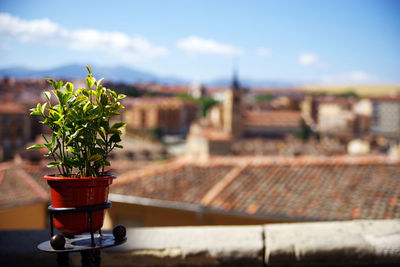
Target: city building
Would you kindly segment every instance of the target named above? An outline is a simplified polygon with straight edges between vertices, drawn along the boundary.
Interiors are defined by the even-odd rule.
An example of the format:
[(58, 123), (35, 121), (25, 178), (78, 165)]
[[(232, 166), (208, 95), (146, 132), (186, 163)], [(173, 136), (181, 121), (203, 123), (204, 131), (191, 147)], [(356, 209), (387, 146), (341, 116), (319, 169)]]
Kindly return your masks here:
[[(236, 73), (234, 73), (231, 88), (220, 89), (224, 94), (222, 103), (214, 106), (209, 110), (205, 119), (192, 125), (191, 129), (187, 138), (188, 142), (188, 152), (194, 155), (203, 155), (205, 152), (216, 155), (227, 154), (232, 154), (232, 145), (239, 140), (243, 138), (252, 137), (283, 138), (298, 131), (300, 127), (301, 111), (294, 109), (294, 102), (288, 101), (288, 97), (283, 95), (279, 96), (273, 104), (279, 109), (272, 109), (272, 107), (265, 109), (258, 105), (250, 105), (244, 102), (245, 98), (243, 88), (240, 87)], [(296, 99), (300, 96), (296, 90), (295, 94)]]
[(302, 118), (312, 127), (323, 135), (335, 136), (346, 140), (350, 140), (356, 136), (361, 136), (369, 132), (370, 122), (372, 114), (372, 102), (368, 99), (362, 99), (331, 96), (306, 96), (301, 106), (301, 110)]
[(31, 121), (28, 109), (21, 105), (9, 102), (10, 103), (3, 103), (0, 106), (0, 162), (12, 159), (17, 150), (21, 149), (31, 138)]
[(204, 96), (205, 94), (205, 87), (199, 82), (193, 82), (193, 84), (189, 87), (188, 92), (188, 94), (194, 98), (199, 98)]
[(373, 112), (371, 130), (372, 134), (383, 136), (387, 138), (396, 140), (400, 142), (400, 96), (395, 97), (385, 97), (377, 98), (373, 99)]
[(272, 138), (283, 138), (288, 135), (297, 132), (299, 128), (301, 117), (301, 112), (296, 110), (261, 110), (257, 111), (247, 110), (245, 112), (244, 126), (245, 136), (250, 137), (260, 136)]
[(123, 114), (123, 121), (127, 123), (127, 130), (130, 131), (146, 129), (149, 130), (160, 128), (164, 134), (185, 134), (188, 132), (190, 124), (196, 119), (200, 117), (200, 107), (194, 102), (178, 98), (164, 97), (144, 97), (140, 98), (128, 98), (123, 102), (126, 107), (126, 109)]

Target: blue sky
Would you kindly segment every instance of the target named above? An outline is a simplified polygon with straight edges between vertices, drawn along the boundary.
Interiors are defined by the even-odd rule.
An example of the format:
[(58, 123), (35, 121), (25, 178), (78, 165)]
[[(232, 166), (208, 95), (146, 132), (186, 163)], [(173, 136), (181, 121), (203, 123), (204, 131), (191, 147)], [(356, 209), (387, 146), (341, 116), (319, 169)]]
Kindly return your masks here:
[(124, 65), (162, 75), (174, 76), (201, 81), (230, 76), (234, 65), (238, 65), (240, 77), (263, 80), (322, 83), (357, 83), (361, 84), (384, 83), (400, 83), (400, 1), (373, 0), (295, 1), (105, 1), (2, 1), (0, 5), (0, 67), (23, 66), (39, 69), (73, 63), (107, 65)]

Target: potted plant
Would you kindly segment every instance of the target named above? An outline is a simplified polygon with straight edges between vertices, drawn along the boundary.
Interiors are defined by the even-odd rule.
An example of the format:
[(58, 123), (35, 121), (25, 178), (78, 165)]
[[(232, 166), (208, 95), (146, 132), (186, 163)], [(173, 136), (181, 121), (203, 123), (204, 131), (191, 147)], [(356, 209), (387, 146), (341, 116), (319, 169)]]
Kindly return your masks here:
[[(91, 69), (87, 66), (88, 74), (86, 78), (87, 89), (81, 88), (75, 90), (73, 84), (69, 82), (65, 83), (51, 79), (45, 79), (54, 87), (52, 91), (56, 102), (52, 101), (52, 93), (44, 92), (47, 101), (43, 104), (38, 103), (36, 107), (31, 109), (31, 115), (36, 115), (44, 118), (41, 122), (51, 129), (51, 137), (44, 137), (44, 144), (36, 144), (27, 149), (40, 149), (44, 148), (49, 151), (45, 156), (53, 159), (46, 166), (58, 169), (58, 174), (47, 175), (43, 178), (49, 183), (51, 191), (51, 201), (54, 208), (90, 206), (107, 203), (109, 187), (115, 177), (106, 172), (105, 167), (111, 165), (107, 159), (111, 151), (116, 148), (122, 148), (120, 144), (121, 128), (126, 125), (122, 122), (112, 123), (111, 118), (120, 114), (119, 112), (123, 107), (119, 101), (126, 96), (106, 88), (100, 84), (103, 79), (97, 80), (93, 77)], [(74, 235), (90, 231), (89, 215), (85, 213), (71, 213), (67, 214), (54, 214), (54, 226), (65, 234)], [(102, 227), (104, 218), (104, 209), (92, 212), (93, 226), (93, 231), (97, 231)]]

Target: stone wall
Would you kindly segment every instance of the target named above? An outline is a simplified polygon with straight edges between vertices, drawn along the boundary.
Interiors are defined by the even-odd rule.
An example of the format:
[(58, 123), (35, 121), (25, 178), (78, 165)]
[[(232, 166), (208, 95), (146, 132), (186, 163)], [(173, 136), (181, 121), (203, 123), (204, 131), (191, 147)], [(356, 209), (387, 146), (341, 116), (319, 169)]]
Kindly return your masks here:
[[(400, 262), (400, 220), (387, 220), (385, 221), (359, 221), (274, 224), (255, 226), (168, 227), (148, 228), (134, 228), (128, 229), (128, 242), (121, 246), (102, 251), (102, 266), (397, 266)], [(36, 245), (50, 237), (48, 231), (0, 231), (0, 266), (55, 266), (56, 260), (54, 256), (37, 251)], [(80, 257), (78, 253), (70, 257), (72, 266), (80, 266)]]

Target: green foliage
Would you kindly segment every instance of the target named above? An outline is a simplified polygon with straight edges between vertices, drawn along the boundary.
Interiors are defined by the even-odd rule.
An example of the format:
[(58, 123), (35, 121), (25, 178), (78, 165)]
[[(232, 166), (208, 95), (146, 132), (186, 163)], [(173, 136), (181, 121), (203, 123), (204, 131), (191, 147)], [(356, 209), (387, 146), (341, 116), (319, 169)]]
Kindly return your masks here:
[(317, 132), (313, 131), (311, 127), (306, 123), (304, 119), (301, 119), (300, 122), (300, 130), (294, 134), (296, 137), (301, 139), (304, 141), (308, 140), (309, 138), (313, 136), (317, 138), (318, 139), (320, 139), (320, 134)]
[(195, 102), (199, 104), (202, 110), (202, 116), (205, 117), (208, 110), (215, 105), (219, 103), (218, 101), (210, 97), (205, 97), (195, 98), (187, 94), (177, 94), (176, 96), (182, 99), (191, 101)]
[(344, 92), (337, 95), (340, 97), (349, 98), (353, 97), (354, 98), (359, 98), (359, 95), (356, 93), (352, 91), (346, 91), (348, 92)]
[(150, 134), (157, 138), (159, 140), (161, 140), (164, 135), (164, 134), (163, 130), (159, 127), (154, 127), (156, 128), (149, 129), (148, 132)]
[(198, 100), (202, 108), (202, 116), (205, 117), (208, 110), (215, 105), (219, 103), (218, 101), (210, 97), (202, 97), (198, 99)]
[(267, 102), (273, 99), (273, 96), (268, 94), (264, 94), (260, 95), (256, 95), (255, 97), (255, 101), (258, 103), (263, 102)]
[(117, 93), (124, 94), (131, 97), (138, 97), (141, 95), (138, 89), (135, 85), (130, 85), (122, 83), (118, 83), (106, 82), (105, 81), (104, 86), (108, 88), (109, 87), (115, 88), (115, 90)]
[(46, 79), (53, 87), (52, 93), (56, 97), (57, 105), (52, 105), (50, 100), (52, 96), (50, 92), (43, 92), (47, 100), (44, 104), (38, 103), (36, 107), (31, 109), (31, 115), (36, 115), (44, 118), (41, 122), (49, 127), (52, 131), (51, 141), (44, 136), (45, 143), (32, 146), (26, 149), (31, 149), (48, 148), (48, 153), (44, 156), (51, 157), (55, 160), (51, 162), (46, 166), (51, 167), (57, 167), (60, 174), (65, 177), (100, 177), (104, 172), (104, 167), (111, 164), (106, 160), (110, 152), (115, 148), (123, 148), (119, 143), (121, 140), (121, 129), (126, 123), (118, 122), (111, 125), (110, 120), (113, 116), (120, 115), (119, 111), (124, 108), (119, 101), (127, 96), (116, 93), (112, 90), (106, 88), (101, 85), (102, 78), (98, 82), (93, 76), (90, 68), (86, 66), (89, 73), (86, 78), (86, 82), (88, 89), (82, 88), (75, 90), (73, 84), (68, 82), (64, 86), (62, 81), (55, 81), (51, 79)]

